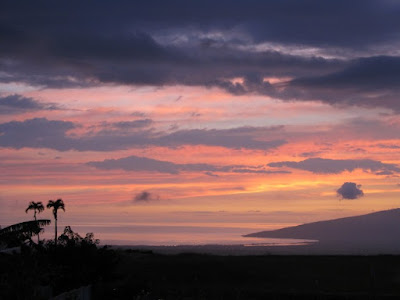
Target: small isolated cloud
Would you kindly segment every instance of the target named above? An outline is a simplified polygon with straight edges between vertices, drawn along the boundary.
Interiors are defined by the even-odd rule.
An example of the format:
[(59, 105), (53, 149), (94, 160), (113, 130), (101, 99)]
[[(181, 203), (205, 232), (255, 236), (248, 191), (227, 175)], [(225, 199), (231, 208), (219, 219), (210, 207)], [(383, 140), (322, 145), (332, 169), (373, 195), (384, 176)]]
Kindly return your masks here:
[(357, 185), (356, 183), (350, 182), (345, 182), (337, 191), (337, 195), (341, 197), (341, 199), (344, 199), (353, 200), (361, 197), (365, 195), (361, 189), (361, 185)]
[(147, 191), (143, 191), (137, 194), (133, 197), (133, 202), (136, 203), (151, 202), (149, 201), (159, 200), (160, 198), (159, 196), (154, 194)]

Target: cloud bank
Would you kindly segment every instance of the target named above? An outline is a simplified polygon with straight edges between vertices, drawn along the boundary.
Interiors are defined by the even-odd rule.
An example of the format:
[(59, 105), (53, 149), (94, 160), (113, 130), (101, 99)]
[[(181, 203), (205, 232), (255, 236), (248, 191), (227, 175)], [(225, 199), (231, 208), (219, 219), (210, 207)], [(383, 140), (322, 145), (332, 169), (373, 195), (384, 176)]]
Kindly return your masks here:
[[(349, 3), (343, 0), (318, 2), (309, 0), (299, 2), (294, 0), (282, 1), (204, 1), (197, 3), (177, 0), (165, 2), (153, 0), (144, 2), (136, 1), (122, 1), (117, 4), (98, 1), (94, 11), (91, 3), (66, 2), (55, 5), (49, 2), (32, 3), (28, 1), (2, 1), (0, 24), (0, 36), (3, 46), (0, 50), (0, 83), (23, 82), (32, 85), (61, 88), (109, 84), (165, 86), (172, 85), (219, 87), (233, 94), (260, 94), (284, 100), (309, 101), (320, 101), (333, 105), (380, 107), (400, 111), (398, 82), (400, 77), (400, 58), (397, 50), (400, 44), (398, 36), (400, 5), (397, 1), (381, 0), (356, 0)], [(274, 83), (268, 78), (288, 78)], [(233, 78), (241, 78), (243, 82), (234, 82)], [(353, 25), (357, 17), (357, 26)]]
[(45, 118), (36, 118), (23, 121), (14, 121), (0, 124), (0, 147), (7, 147), (17, 149), (26, 147), (33, 148), (47, 148), (62, 151), (72, 150), (83, 151), (108, 151), (151, 146), (174, 147), (185, 145), (196, 145), (217, 146), (235, 149), (245, 148), (250, 149), (266, 150), (278, 147), (287, 142), (281, 139), (261, 140), (255, 135), (267, 136), (275, 132), (280, 127), (240, 127), (229, 129), (197, 129), (176, 131), (171, 133), (155, 131), (146, 127), (152, 123), (149, 119), (138, 120), (130, 122), (119, 122), (105, 125), (106, 129), (111, 127), (113, 130), (101, 130), (96, 133), (88, 133), (81, 136), (72, 136), (67, 133), (81, 125), (72, 122), (49, 120)]

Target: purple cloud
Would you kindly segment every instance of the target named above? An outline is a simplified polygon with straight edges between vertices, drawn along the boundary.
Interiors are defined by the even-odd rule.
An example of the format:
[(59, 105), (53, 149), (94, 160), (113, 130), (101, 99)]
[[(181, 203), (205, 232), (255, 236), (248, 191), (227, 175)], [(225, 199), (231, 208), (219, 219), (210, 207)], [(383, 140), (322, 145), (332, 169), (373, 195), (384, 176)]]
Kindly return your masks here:
[(365, 195), (361, 189), (361, 185), (357, 185), (356, 183), (350, 182), (345, 182), (337, 191), (337, 195), (341, 197), (341, 199), (345, 199), (352, 200), (357, 199), (363, 196)]
[(0, 114), (12, 114), (23, 113), (28, 111), (49, 110), (56, 110), (61, 108), (55, 104), (49, 103), (43, 103), (36, 100), (30, 97), (26, 97), (16, 94), (0, 97)]
[(65, 121), (51, 121), (44, 118), (36, 118), (23, 121), (14, 121), (0, 124), (0, 147), (21, 148), (25, 147), (36, 148), (48, 148), (63, 151), (71, 150), (84, 151), (110, 151), (122, 149), (137, 148), (152, 146), (175, 147), (186, 145), (198, 145), (217, 146), (236, 149), (240, 148), (266, 150), (279, 147), (287, 142), (281, 139), (258, 140), (255, 134), (264, 136), (273, 135), (282, 127), (241, 127), (229, 129), (197, 129), (176, 131), (171, 133), (163, 132), (157, 132), (146, 127), (153, 122), (148, 119), (129, 122), (107, 123), (106, 128), (111, 126), (111, 130), (104, 129), (96, 133), (88, 133), (78, 137), (68, 135), (68, 131), (81, 125)]
[(159, 196), (154, 194), (147, 191), (143, 191), (137, 194), (133, 197), (133, 202), (136, 203), (140, 203), (152, 201), (157, 200), (161, 199), (160, 198)]
[(211, 176), (216, 176), (215, 172), (251, 173), (264, 174), (286, 174), (291, 172), (279, 170), (267, 170), (262, 167), (258, 167), (239, 165), (234, 165), (220, 166), (202, 163), (192, 164), (181, 164), (175, 163), (143, 157), (133, 156), (117, 159), (106, 159), (102, 161), (92, 161), (85, 164), (103, 170), (112, 170), (116, 169), (128, 171), (147, 171), (165, 173), (174, 174), (178, 174), (181, 172), (204, 172), (204, 174)]
[(353, 160), (349, 159), (345, 160), (332, 159), (314, 158), (310, 158), (305, 160), (297, 162), (293, 161), (286, 161), (270, 163), (269, 162), (268, 166), (273, 167), (287, 167), (291, 168), (304, 170), (319, 174), (337, 174), (346, 171), (352, 172), (356, 169), (360, 169), (375, 172), (385, 172), (385, 176), (387, 172), (400, 172), (400, 168), (395, 164), (391, 164), (383, 163), (379, 161), (369, 159)]

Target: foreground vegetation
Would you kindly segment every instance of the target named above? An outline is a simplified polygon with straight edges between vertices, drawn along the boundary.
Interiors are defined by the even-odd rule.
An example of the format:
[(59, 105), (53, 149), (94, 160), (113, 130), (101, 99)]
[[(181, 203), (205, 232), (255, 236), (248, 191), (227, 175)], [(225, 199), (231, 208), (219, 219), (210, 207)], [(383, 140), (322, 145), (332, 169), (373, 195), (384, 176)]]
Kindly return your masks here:
[(386, 256), (365, 257), (343, 256), (222, 256), (191, 254), (185, 254), (169, 256), (129, 251), (119, 253), (119, 263), (114, 270), (114, 274), (109, 282), (97, 286), (96, 291), (97, 296), (101, 295), (109, 299), (134, 299), (131, 295), (146, 295), (146, 299), (370, 299), (400, 299), (400, 257)]
[(44, 287), (51, 287), (53, 296), (86, 285), (91, 285), (92, 299), (257, 299), (400, 299), (400, 256), (235, 256), (224, 256), (193, 254), (165, 255), (157, 254), (148, 251), (111, 249), (106, 247), (96, 247), (95, 243), (82, 241), (78, 243), (64, 244), (60, 242), (57, 247), (44, 248), (40, 250), (26, 249), (19, 254), (9, 255), (0, 255), (0, 299), (45, 299), (39, 292)]
[[(36, 214), (44, 210), (44, 204), (31, 202), (25, 211), (34, 210), (34, 220), (11, 225), (0, 230), (0, 245), (8, 251), (0, 252), (0, 299), (47, 299), (64, 293), (61, 299), (79, 299), (78, 295), (67, 292), (81, 287), (94, 299), (133, 299), (137, 300), (176, 299), (360, 299), (400, 299), (400, 256), (276, 256), (272, 255), (254, 256), (225, 256), (194, 254), (160, 255), (151, 251), (103, 247), (99, 247), (99, 242), (91, 232), (83, 237), (73, 231), (68, 225), (59, 237), (55, 226), (55, 240), (40, 240), (39, 235), (45, 225), (50, 225), (50, 220), (36, 220)], [(64, 210), (65, 206), (61, 199), (49, 202), (47, 207), (53, 209), (53, 214), (56, 224), (58, 208)], [(37, 243), (33, 241), (32, 236), (38, 236)]]
[(85, 239), (73, 232), (70, 227), (66, 227), (63, 234), (58, 239), (57, 247), (52, 240), (40, 245), (22, 245), (19, 252), (11, 253), (0, 253), (0, 299), (47, 299), (52, 295), (57, 295), (61, 293), (81, 286), (95, 283), (101, 280), (107, 280), (108, 275), (112, 274), (114, 263), (113, 251), (107, 251), (107, 248), (97, 248), (98, 240), (95, 240), (92, 234), (87, 234)]

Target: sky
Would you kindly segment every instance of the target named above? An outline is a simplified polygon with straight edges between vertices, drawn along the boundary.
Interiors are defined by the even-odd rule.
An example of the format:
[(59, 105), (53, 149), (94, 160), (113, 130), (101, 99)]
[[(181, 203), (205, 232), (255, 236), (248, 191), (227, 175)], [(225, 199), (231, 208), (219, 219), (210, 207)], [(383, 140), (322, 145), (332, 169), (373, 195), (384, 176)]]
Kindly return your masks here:
[[(261, 1), (177, 1), (5, 1), (0, 2), (0, 225), (5, 226), (31, 218), (24, 210), (30, 201), (64, 200), (67, 211), (59, 214), (60, 224), (94, 224), (108, 227), (120, 224), (235, 227), (268, 229), (395, 208), (400, 204), (400, 2), (392, 0), (314, 1), (305, 0)], [(44, 211), (39, 217), (52, 218), (51, 211)]]

